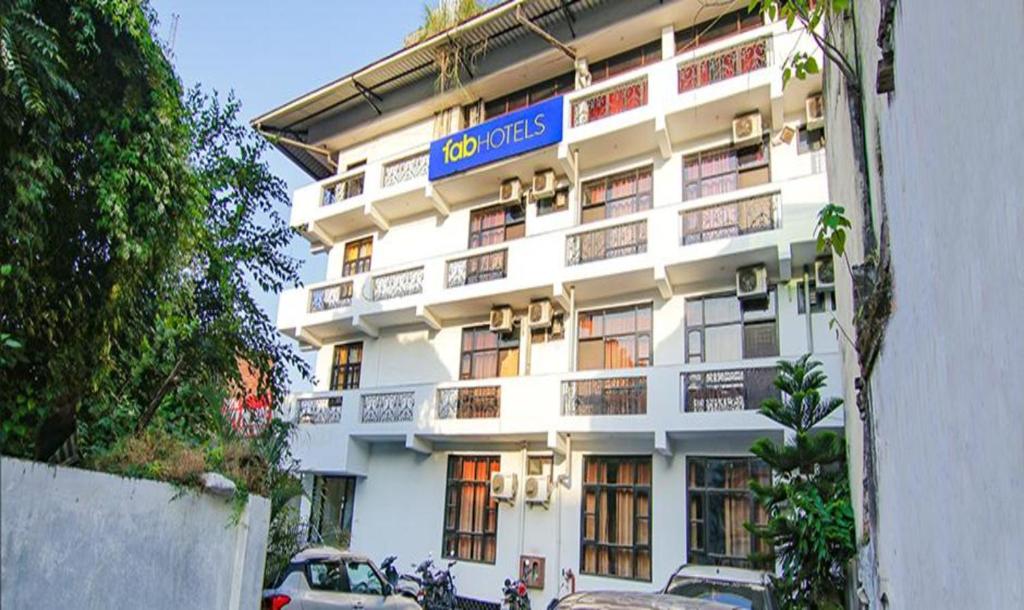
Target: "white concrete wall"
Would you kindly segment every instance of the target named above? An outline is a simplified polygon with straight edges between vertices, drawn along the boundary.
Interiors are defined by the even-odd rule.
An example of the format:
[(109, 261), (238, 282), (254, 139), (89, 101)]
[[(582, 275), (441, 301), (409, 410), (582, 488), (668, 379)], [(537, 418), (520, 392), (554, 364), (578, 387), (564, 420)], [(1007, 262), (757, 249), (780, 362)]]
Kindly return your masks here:
[(232, 503), (208, 494), (182, 493), (170, 485), (63, 467), (56, 467), (4, 457), (0, 461), (0, 569), (0, 607), (12, 610), (23, 608), (74, 608), (91, 609), (126, 608), (168, 609), (195, 608), (252, 610), (260, 604), (269, 516), (269, 501), (252, 495), (236, 526), (231, 524)]
[[(1024, 90), (1018, 58), (1024, 57), (1024, 5), (1015, 0), (975, 3), (957, 20), (928, 3), (899, 2), (895, 23), (895, 92), (890, 96), (875, 96), (877, 4), (856, 4), (866, 109), (871, 191), (877, 226), (884, 204), (891, 243), (895, 306), (870, 383), (876, 443), (878, 529), (873, 534), (880, 588), (870, 606), (883, 607), (879, 599), (884, 594), (890, 608), (1024, 608), (1024, 527), (1015, 509), (1024, 503), (1024, 443), (1022, 319), (1012, 311), (1024, 298), (1024, 272), (1015, 253), (1024, 236), (1024, 177), (1019, 152), (1024, 125), (1019, 107)], [(829, 149), (833, 200), (843, 204), (854, 201), (852, 162), (845, 99), (833, 96), (829, 109)], [(862, 476), (863, 435), (853, 408), (847, 413), (854, 483)], [(845, 324), (852, 315), (849, 284), (841, 285)], [(864, 259), (858, 230), (850, 249), (853, 263)], [(858, 373), (854, 352), (845, 355), (850, 385)], [(865, 222), (856, 205), (848, 205), (857, 228)]]

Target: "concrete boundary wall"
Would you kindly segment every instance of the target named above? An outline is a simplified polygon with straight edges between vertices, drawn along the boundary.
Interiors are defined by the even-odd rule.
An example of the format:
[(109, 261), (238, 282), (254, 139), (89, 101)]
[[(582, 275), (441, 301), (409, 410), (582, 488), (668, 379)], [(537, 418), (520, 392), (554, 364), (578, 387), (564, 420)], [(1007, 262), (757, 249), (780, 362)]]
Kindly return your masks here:
[(2, 457), (0, 461), (0, 605), (5, 609), (33, 608), (50, 609), (66, 608), (229, 609), (255, 609), (259, 607), (270, 509), (268, 500), (252, 495), (237, 525), (231, 525), (232, 507), (230, 501), (209, 494), (181, 493), (169, 484), (123, 477)]

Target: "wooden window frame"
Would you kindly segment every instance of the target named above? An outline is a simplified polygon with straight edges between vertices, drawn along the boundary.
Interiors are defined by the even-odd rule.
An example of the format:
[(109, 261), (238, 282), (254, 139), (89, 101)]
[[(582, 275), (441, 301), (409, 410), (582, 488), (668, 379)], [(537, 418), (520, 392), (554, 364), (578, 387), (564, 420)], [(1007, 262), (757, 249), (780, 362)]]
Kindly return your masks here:
[[(331, 391), (358, 389), (361, 381), (361, 368), (364, 352), (363, 341), (353, 342), (335, 345), (333, 351), (330, 384)], [(339, 364), (338, 358), (339, 354), (343, 349), (347, 354), (345, 364)], [(358, 362), (352, 363), (352, 352), (358, 349)]]
[[(637, 167), (590, 179), (582, 182), (582, 197), (581, 206), (582, 224), (624, 216), (642, 211), (649, 210), (653, 207), (653, 198), (654, 184), (652, 163)], [(633, 190), (630, 195), (615, 197), (612, 190), (614, 182), (627, 176), (633, 174)], [(608, 215), (609, 203), (623, 202), (633, 198), (632, 210), (622, 214)], [(600, 202), (589, 201), (592, 187), (604, 182), (604, 194)], [(650, 186), (650, 191), (640, 191), (641, 176), (646, 173)], [(604, 209), (600, 217), (587, 219), (588, 210)]]
[(662, 60), (662, 45), (660, 37), (649, 42), (605, 58), (588, 65), (588, 70), (591, 75), (591, 84), (595, 84), (638, 69), (658, 63)]
[[(642, 302), (628, 305), (586, 310), (578, 312), (577, 317), (576, 350), (577, 357), (576, 370), (617, 370), (633, 368), (640, 368), (653, 366), (654, 361), (653, 354), (653, 302)], [(609, 369), (605, 356), (609, 339), (618, 339), (624, 337), (633, 337), (635, 349), (632, 367), (616, 367)], [(605, 332), (604, 317), (609, 314), (623, 312), (633, 310), (633, 333), (621, 333), (610, 335)], [(602, 347), (602, 368), (580, 368), (579, 356), (583, 342), (596, 342), (601, 341)], [(600, 332), (584, 338), (582, 331), (582, 316), (594, 316), (599, 314), (602, 318)], [(638, 323), (640, 309), (648, 309), (651, 321), (648, 330), (640, 330)], [(646, 337), (649, 352), (645, 363), (641, 365), (641, 359), (639, 355), (641, 338)]]
[[(468, 248), (471, 249), (503, 243), (525, 237), (526, 231), (526, 209), (524, 204), (503, 204), (491, 205), (475, 209), (470, 212)], [(475, 231), (473, 227), (474, 219), (499, 210), (503, 212), (502, 224), (485, 229), (482, 225), (484, 220), (480, 220), (481, 228)], [(499, 231), (500, 229), (502, 236), (500, 241), (484, 243), (483, 236), (487, 233)], [(521, 231), (521, 235), (510, 235), (510, 229)], [(517, 219), (512, 212), (517, 210), (520, 215)]]
[[(686, 306), (695, 301), (701, 301), (701, 322), (697, 324), (691, 324), (684, 308), (684, 360), (688, 363), (709, 363), (706, 354), (707, 349), (706, 330), (710, 328), (718, 328), (738, 325), (740, 329), (740, 355), (742, 360), (757, 358), (778, 357), (780, 352), (778, 287), (774, 285), (769, 287), (767, 299), (770, 307), (775, 306), (771, 317), (767, 317), (748, 320), (744, 318), (744, 304), (751, 302), (737, 299), (735, 292), (710, 293), (686, 298)], [(773, 325), (775, 354), (763, 356), (747, 356), (746, 331), (748, 326), (766, 326), (769, 324)], [(707, 323), (707, 313), (705, 305), (707, 299), (717, 298), (730, 297), (739, 300), (739, 317), (737, 321)], [(695, 331), (700, 333), (700, 347), (699, 360), (691, 360), (691, 357), (697, 355), (691, 353), (690, 334)], [(715, 360), (711, 363), (727, 362)]]
[[(495, 564), (497, 555), (498, 502), (490, 497), (490, 475), (500, 470), (500, 455), (449, 455), (446, 474), (446, 484), (444, 500), (444, 515), (442, 538), (442, 556), (475, 563)], [(460, 531), (458, 527), (464, 507), (462, 501), (462, 490), (466, 487), (482, 489), (483, 497), (482, 507), (475, 504), (468, 508), (474, 512), (470, 521), (474, 521), (477, 509), (485, 511), (481, 522), (484, 527), (480, 530)], [(460, 478), (461, 466), (467, 461), (477, 464), (485, 462), (488, 475), (485, 480)], [(454, 536), (454, 548), (458, 549), (458, 537), (467, 536), (471, 539), (471, 550), (469, 556), (464, 556), (459, 553), (448, 553), (449, 543)], [(492, 540), (494, 551), (494, 557), (486, 558), (486, 542)], [(489, 515), (493, 513), (494, 525), (493, 530), (488, 531)], [(479, 542), (479, 553), (476, 552)]]
[[(372, 235), (346, 242), (343, 250), (342, 261), (342, 276), (347, 277), (371, 271), (372, 264), (373, 244), (374, 240)], [(357, 257), (349, 261), (347, 257), (350, 249), (354, 249)], [(361, 249), (368, 244), (369, 246), (369, 253), (365, 256), (360, 256)]]
[[(580, 525), (579, 570), (581, 574), (645, 582), (652, 582), (653, 568), (653, 461), (650, 455), (584, 455), (580, 509)], [(586, 547), (593, 546), (598, 555), (602, 547), (609, 548), (610, 565), (614, 567), (616, 544), (611, 542), (601, 542), (598, 531), (600, 522), (602, 490), (605, 494), (628, 491), (633, 503), (632, 543), (629, 550), (632, 576), (623, 576), (612, 573), (601, 573), (598, 560), (597, 570), (591, 571), (586, 569)], [(635, 475), (638, 464), (646, 464), (650, 474), (650, 484), (636, 484), (636, 475), (632, 483), (587, 482), (588, 465), (595, 461), (618, 465), (633, 464)], [(646, 549), (648, 558), (648, 574), (637, 576), (637, 563), (640, 551)], [(646, 494), (648, 509), (646, 516), (639, 515), (637, 498)], [(639, 523), (646, 520), (646, 544), (638, 543)], [(593, 517), (595, 536), (589, 540), (586, 535), (587, 517)], [(595, 494), (594, 513), (588, 513), (586, 499), (589, 491)], [(609, 525), (614, 524), (613, 519), (608, 520)], [(626, 550), (619, 546), (617, 550)]]
[(568, 187), (562, 187), (557, 189), (553, 195), (541, 198), (536, 201), (538, 216), (543, 216), (569, 210), (569, 191)]
[[(751, 560), (749, 556), (725, 555), (708, 552), (709, 524), (709, 509), (710, 499), (714, 496), (746, 496), (749, 500), (750, 514), (747, 522), (758, 522), (758, 504), (745, 479), (743, 487), (712, 487), (708, 485), (707, 464), (715, 462), (747, 462), (750, 475), (754, 476), (753, 466), (760, 462), (767, 471), (760, 483), (767, 484), (771, 482), (771, 472), (767, 465), (758, 458), (751, 456), (686, 456), (686, 513), (687, 563), (699, 565), (710, 565), (746, 568), (764, 568)], [(696, 466), (704, 468), (703, 485), (696, 485), (691, 482), (691, 468)], [(770, 551), (766, 542), (751, 534), (751, 551)], [(693, 495), (699, 495), (701, 504), (700, 519), (692, 512)], [(703, 530), (703, 547), (696, 547), (697, 541), (694, 532), (695, 527)]]
[[(675, 32), (676, 55), (686, 53), (716, 41), (728, 38), (732, 36), (764, 26), (764, 19), (759, 12), (751, 12), (744, 8), (721, 15)], [(730, 21), (734, 24), (734, 29), (729, 30), (722, 26), (728, 26)]]
[[(754, 186), (771, 183), (771, 149), (768, 133), (762, 135), (761, 144), (730, 145), (703, 150), (683, 156), (682, 164), (683, 172), (683, 201), (694, 201), (703, 198), (737, 191)], [(702, 161), (708, 157), (721, 155), (725, 153), (734, 160), (735, 167), (706, 175), (702, 171)], [(718, 180), (733, 177), (734, 188), (704, 195), (703, 184)], [(748, 174), (753, 174), (761, 170), (767, 170), (767, 180), (753, 185), (740, 186), (741, 176)], [(743, 153), (748, 153), (759, 147), (762, 158), (753, 162), (742, 163)], [(695, 178), (688, 178), (688, 165), (694, 163), (698, 174)], [(696, 186), (698, 194), (691, 196), (689, 190), (690, 186)]]
[(496, 98), (491, 99), (483, 104), (483, 121), (489, 120), (532, 105), (545, 100), (573, 91), (575, 87), (575, 72), (571, 71), (517, 90)]
[[(462, 331), (460, 346), (459, 375), (460, 380), (473, 379), (487, 379), (503, 377), (501, 373), (502, 352), (515, 351), (516, 365), (516, 374), (504, 376), (517, 376), (521, 358), (519, 329), (515, 327), (509, 333), (498, 333), (490, 330), (487, 325), (476, 326), (464, 327)], [(475, 354), (491, 352), (495, 352), (495, 369), (492, 374), (481, 377), (474, 376)], [(474, 341), (470, 339), (470, 347), (468, 351), (464, 349), (467, 333), (475, 334), (484, 332), (496, 335), (495, 348), (473, 349)], [(467, 374), (465, 367), (467, 356), (469, 360), (469, 369)]]

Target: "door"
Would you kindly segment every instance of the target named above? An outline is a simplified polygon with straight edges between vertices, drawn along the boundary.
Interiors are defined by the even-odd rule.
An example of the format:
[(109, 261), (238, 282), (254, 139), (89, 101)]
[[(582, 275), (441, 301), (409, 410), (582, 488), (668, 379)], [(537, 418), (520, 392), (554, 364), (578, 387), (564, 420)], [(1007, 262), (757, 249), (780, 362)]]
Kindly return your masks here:
[(359, 596), (355, 596), (350, 593), (347, 568), (341, 561), (316, 560), (308, 562), (306, 575), (309, 589), (303, 593), (300, 607), (304, 610), (354, 610), (366, 608)]

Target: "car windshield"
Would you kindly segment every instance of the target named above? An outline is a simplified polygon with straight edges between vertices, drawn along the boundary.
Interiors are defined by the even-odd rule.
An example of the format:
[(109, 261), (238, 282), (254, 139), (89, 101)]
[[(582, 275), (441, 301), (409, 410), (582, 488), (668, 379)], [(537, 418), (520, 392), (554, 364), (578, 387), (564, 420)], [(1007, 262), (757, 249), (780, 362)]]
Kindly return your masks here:
[(764, 592), (755, 588), (738, 584), (704, 581), (675, 581), (669, 587), (667, 593), (679, 596), (712, 601), (728, 604), (740, 608), (754, 610), (771, 610), (765, 603)]

